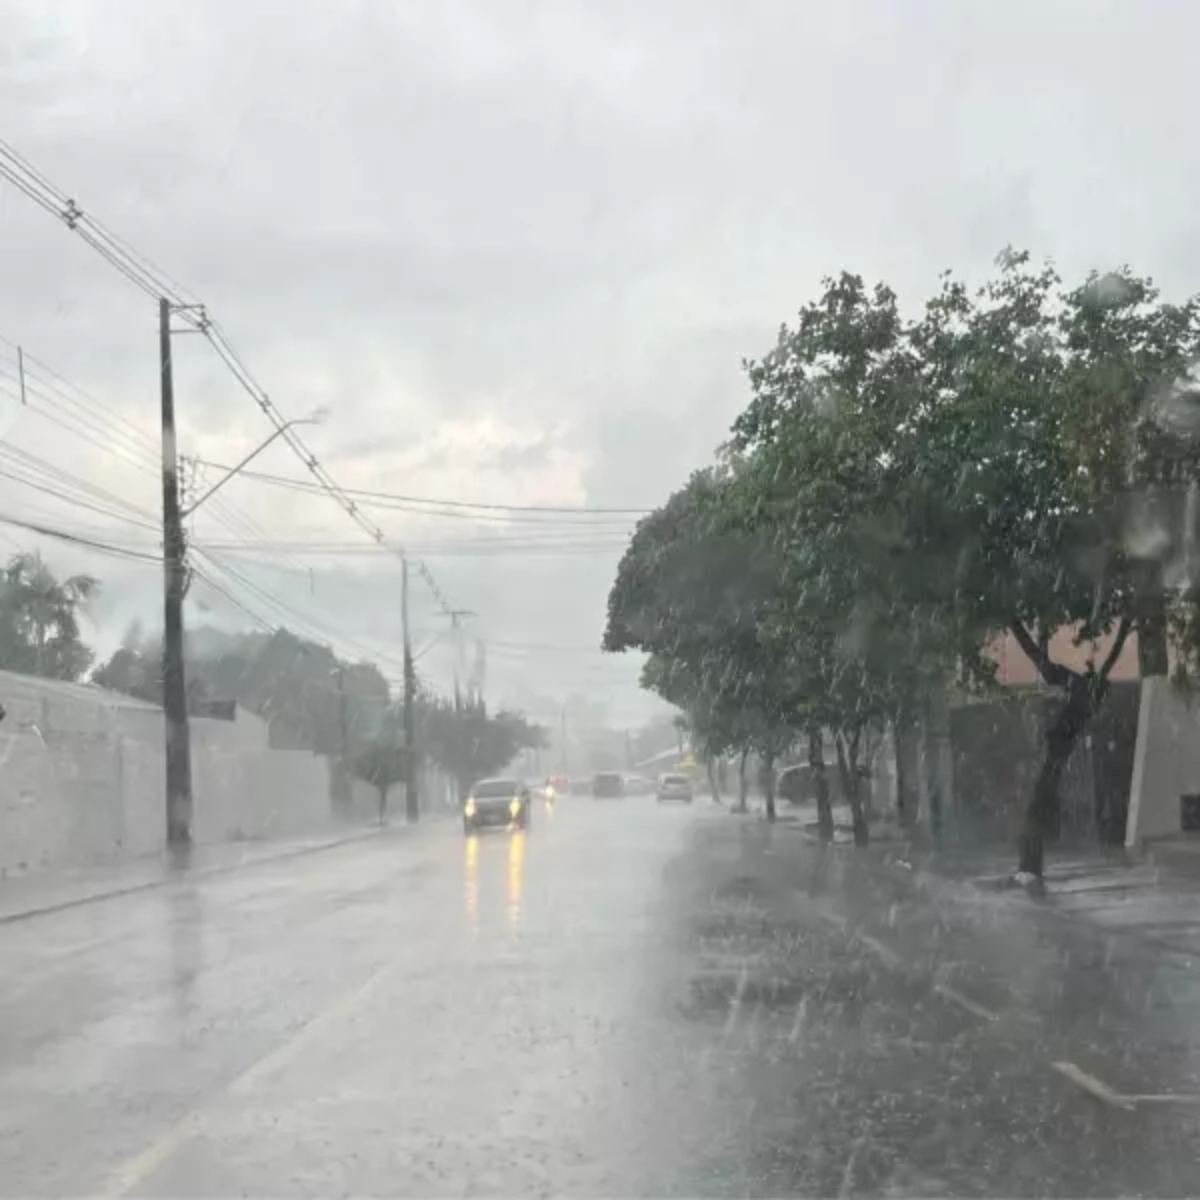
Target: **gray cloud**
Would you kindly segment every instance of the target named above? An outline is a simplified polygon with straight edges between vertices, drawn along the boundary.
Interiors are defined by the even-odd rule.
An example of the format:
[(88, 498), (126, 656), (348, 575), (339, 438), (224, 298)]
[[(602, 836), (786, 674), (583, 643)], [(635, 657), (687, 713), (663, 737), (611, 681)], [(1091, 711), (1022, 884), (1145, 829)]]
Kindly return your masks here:
[[(915, 300), (943, 267), (977, 270), (1008, 240), (1054, 256), (1067, 271), (1128, 261), (1154, 272), (1168, 291), (1192, 287), (1200, 260), (1200, 233), (1192, 212), (1200, 171), (1187, 154), (1195, 88), (1189, 58), (1200, 19), (1188, 6), (1064, 3), (967, 6), (945, 0), (800, 5), (790, 2), (446, 0), (436, 4), (264, 0), (181, 5), (0, 0), (0, 109), (9, 115), (4, 136), (106, 222), (210, 303), (256, 373), (289, 414), (326, 404), (333, 416), (310, 440), (348, 485), (502, 502), (653, 504), (708, 458), (746, 397), (738, 362), (769, 347), (776, 327), (842, 265), (886, 278)], [(19, 340), (153, 437), (157, 398), (154, 309), (45, 214), (0, 185), (0, 334)], [(462, 540), (524, 531), (381, 511), (387, 533), (455, 556), (430, 559), (455, 601), (478, 610), (495, 647), (496, 686), (518, 692), (530, 676), (633, 679), (636, 666), (520, 645), (594, 646), (617, 549), (579, 556), (499, 542), (472, 558)], [(246, 565), (247, 576), (354, 639), (395, 639), (394, 567), (333, 557), (316, 561), (317, 589), (271, 565)], [(259, 414), (197, 340), (177, 346), (183, 448), (216, 458), (242, 452), (264, 433)], [(357, 536), (334, 506), (240, 482), (227, 492), (232, 511), (201, 518), (199, 536), (225, 540), (246, 516), (272, 539)], [(36, 415), (16, 414), (4, 437), (153, 506), (153, 484)], [(136, 609), (157, 614), (153, 585), (112, 567), (113, 622)], [(0, 508), (34, 501), (15, 484), (0, 480)], [(295, 471), (284, 450), (269, 452), (263, 469)], [(443, 678), (449, 668), (438, 647), (425, 660)], [(43, 496), (38, 509), (84, 519)]]

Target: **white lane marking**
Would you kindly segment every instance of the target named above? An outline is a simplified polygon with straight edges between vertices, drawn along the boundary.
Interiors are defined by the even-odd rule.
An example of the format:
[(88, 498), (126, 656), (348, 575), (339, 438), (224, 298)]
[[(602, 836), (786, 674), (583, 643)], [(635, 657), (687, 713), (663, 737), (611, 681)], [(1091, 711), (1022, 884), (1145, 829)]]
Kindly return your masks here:
[(1130, 1098), (1122, 1095), (1094, 1076), (1086, 1072), (1070, 1061), (1062, 1060), (1052, 1062), (1051, 1067), (1097, 1100), (1112, 1107), (1129, 1111), (1136, 1107)]
[(145, 1180), (186, 1143), (203, 1130), (214, 1113), (219, 1102), (230, 1096), (244, 1095), (265, 1077), (291, 1062), (330, 1026), (346, 1018), (367, 999), (383, 979), (396, 969), (389, 966), (378, 969), (361, 987), (345, 994), (307, 1022), (290, 1038), (255, 1062), (230, 1082), (225, 1089), (207, 1102), (194, 1108), (144, 1150), (127, 1161), (111, 1175), (101, 1193), (106, 1199), (125, 1196)]
[(944, 998), (969, 1013), (985, 1021), (994, 1022), (999, 1020), (998, 1013), (971, 999), (951, 986), (943, 983), (937, 983), (934, 987), (935, 991)]

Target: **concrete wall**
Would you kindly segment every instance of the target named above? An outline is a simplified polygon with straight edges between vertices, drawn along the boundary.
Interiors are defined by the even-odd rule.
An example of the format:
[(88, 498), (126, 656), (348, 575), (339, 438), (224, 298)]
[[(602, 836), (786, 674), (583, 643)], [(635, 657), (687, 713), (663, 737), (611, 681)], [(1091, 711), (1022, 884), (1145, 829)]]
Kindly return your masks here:
[[(0, 728), (0, 873), (95, 863), (156, 852), (163, 847), (165, 831), (163, 720), (161, 710), (99, 689), (39, 680), (0, 671), (0, 699), (8, 713)], [(197, 718), (192, 721), (194, 836), (200, 842), (292, 835), (322, 828), (331, 822), (329, 761), (306, 752), (269, 750), (265, 723), (240, 711), (236, 722)]]
[(1175, 835), (1182, 832), (1180, 798), (1183, 793), (1200, 793), (1200, 706), (1191, 703), (1164, 677), (1151, 677), (1142, 682), (1129, 810), (1125, 841), (1128, 847), (1137, 848), (1145, 839)]

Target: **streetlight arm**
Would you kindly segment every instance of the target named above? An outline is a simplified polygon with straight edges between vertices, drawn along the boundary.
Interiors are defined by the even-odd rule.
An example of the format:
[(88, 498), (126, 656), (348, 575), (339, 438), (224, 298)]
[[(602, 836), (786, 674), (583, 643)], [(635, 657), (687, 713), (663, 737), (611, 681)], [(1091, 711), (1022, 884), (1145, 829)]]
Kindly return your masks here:
[(182, 511), (182, 517), (189, 517), (215, 493), (246, 467), (254, 459), (289, 429), (296, 425), (314, 423), (309, 419), (288, 420), (279, 427), (264, 441), (249, 453), (206, 491), (192, 504)]

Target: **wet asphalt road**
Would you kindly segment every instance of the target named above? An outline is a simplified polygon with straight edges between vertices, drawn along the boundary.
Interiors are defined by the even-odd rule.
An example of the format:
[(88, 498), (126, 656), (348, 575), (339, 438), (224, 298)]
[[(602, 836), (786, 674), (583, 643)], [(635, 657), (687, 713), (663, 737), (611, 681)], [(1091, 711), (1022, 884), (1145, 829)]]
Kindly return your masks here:
[[(448, 823), (53, 913), (0, 928), (0, 1192), (6, 1195), (831, 1195), (1185, 1195), (1200, 1191), (1200, 1050), (1200, 992), (1191, 960), (997, 898), (948, 889), (846, 851), (822, 852), (797, 835), (715, 810), (568, 798), (524, 835), (499, 832), (466, 839)], [(1175, 1098), (1128, 1101), (1089, 1094), (1057, 1061), (1122, 1094)]]

